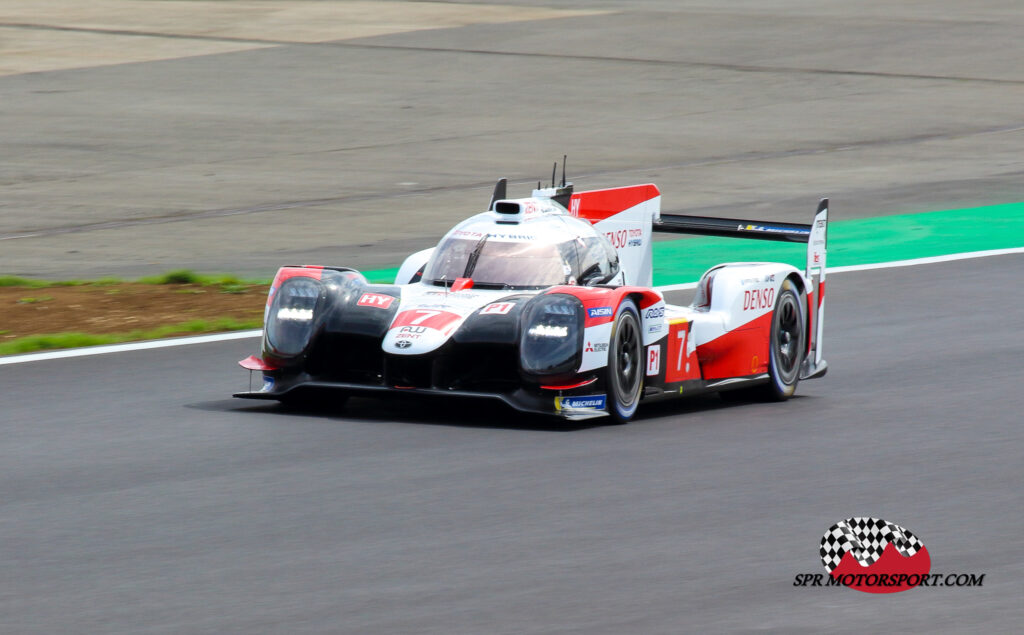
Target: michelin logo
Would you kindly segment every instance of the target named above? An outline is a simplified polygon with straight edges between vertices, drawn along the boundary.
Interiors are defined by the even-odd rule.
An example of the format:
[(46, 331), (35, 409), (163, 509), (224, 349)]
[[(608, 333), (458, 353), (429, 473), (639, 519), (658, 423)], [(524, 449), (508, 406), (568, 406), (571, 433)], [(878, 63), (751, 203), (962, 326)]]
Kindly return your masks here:
[(588, 309), (588, 317), (591, 318), (604, 317), (608, 317), (613, 315), (613, 309), (609, 305), (604, 307), (597, 307)]
[(606, 395), (592, 395), (594, 396), (570, 397), (561, 397), (556, 399), (556, 408), (559, 410), (576, 410), (587, 409), (604, 410), (606, 406)]

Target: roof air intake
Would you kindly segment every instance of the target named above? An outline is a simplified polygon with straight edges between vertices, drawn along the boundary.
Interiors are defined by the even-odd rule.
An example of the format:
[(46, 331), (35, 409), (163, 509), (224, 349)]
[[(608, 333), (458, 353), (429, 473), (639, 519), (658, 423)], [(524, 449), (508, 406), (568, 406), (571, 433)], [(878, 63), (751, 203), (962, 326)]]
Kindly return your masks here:
[(521, 211), (520, 205), (518, 202), (500, 201), (495, 203), (495, 211), (500, 214), (513, 215), (519, 215)]

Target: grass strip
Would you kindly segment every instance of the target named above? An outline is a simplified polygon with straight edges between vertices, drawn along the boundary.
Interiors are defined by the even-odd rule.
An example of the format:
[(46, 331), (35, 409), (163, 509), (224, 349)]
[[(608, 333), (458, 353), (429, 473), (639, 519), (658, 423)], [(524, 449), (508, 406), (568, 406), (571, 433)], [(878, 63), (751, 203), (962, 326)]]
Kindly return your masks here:
[(205, 286), (237, 287), (259, 285), (269, 285), (271, 281), (262, 279), (245, 279), (232, 274), (221, 273), (215, 274), (202, 274), (186, 269), (179, 269), (166, 272), (158, 275), (139, 278), (136, 282), (142, 284), (169, 285), (180, 285), (189, 284)]
[(171, 336), (253, 329), (262, 327), (262, 320), (237, 320), (230, 318), (222, 318), (214, 320), (198, 320), (127, 332), (106, 334), (93, 334), (74, 332), (32, 335), (0, 343), (0, 355), (10, 355), (37, 351), (112, 344), (133, 341), (167, 338)]
[(0, 275), (0, 287), (13, 287), (35, 289), (58, 287), (99, 286), (107, 286), (122, 283), (122, 280), (115, 278), (104, 278), (93, 280), (72, 280), (54, 281), (24, 278), (18, 276)]

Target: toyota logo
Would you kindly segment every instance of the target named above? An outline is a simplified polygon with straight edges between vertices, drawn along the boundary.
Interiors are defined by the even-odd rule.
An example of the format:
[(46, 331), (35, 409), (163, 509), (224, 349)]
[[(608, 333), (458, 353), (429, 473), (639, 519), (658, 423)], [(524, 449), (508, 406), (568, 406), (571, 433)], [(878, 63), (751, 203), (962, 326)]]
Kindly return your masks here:
[(409, 340), (404, 339), (396, 342), (395, 345), (396, 348), (403, 349), (409, 348), (413, 343)]

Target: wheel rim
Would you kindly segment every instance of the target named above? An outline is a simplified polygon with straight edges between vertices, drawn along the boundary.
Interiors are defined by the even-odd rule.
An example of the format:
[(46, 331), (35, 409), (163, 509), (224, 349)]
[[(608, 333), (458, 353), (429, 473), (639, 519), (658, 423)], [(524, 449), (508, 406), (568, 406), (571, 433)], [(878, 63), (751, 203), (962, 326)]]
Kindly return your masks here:
[(613, 384), (616, 400), (620, 405), (628, 409), (637, 399), (637, 395), (641, 378), (640, 370), (639, 334), (635, 317), (630, 313), (623, 313), (617, 328), (614, 340), (612, 354), (613, 376), (615, 380)]
[(777, 332), (775, 345), (777, 370), (780, 377), (786, 384), (792, 383), (797, 373), (801, 351), (803, 335), (801, 321), (800, 309), (793, 295), (785, 294), (780, 297), (780, 302), (777, 310)]

